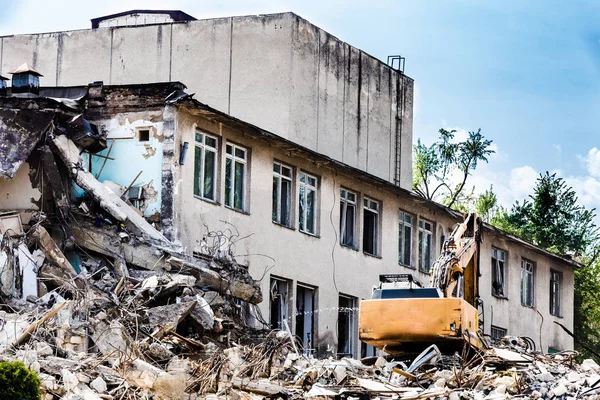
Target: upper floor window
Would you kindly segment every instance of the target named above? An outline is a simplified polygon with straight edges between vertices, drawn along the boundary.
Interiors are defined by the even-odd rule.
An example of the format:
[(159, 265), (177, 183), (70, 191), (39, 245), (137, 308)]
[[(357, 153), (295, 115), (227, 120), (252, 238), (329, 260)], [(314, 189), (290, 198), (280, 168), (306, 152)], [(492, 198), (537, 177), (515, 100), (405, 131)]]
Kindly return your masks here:
[(522, 305), (530, 307), (534, 305), (534, 270), (535, 270), (533, 262), (522, 258), (521, 263), (521, 301)]
[(217, 148), (218, 140), (216, 137), (197, 131), (195, 135), (194, 186), (194, 194), (207, 200), (216, 201), (218, 152)]
[(399, 247), (398, 262), (403, 265), (411, 267), (412, 263), (412, 248), (413, 226), (413, 216), (403, 211), (400, 211), (399, 216), (399, 239), (398, 243)]
[(293, 181), (292, 177), (293, 172), (292, 168), (278, 162), (274, 162), (273, 167), (273, 187), (272, 210), (272, 220), (275, 222), (288, 227), (292, 226), (291, 210), (292, 188)]
[(229, 143), (226, 145), (225, 168), (225, 205), (238, 210), (245, 210), (247, 173), (247, 156), (248, 152), (245, 148)]
[(353, 192), (343, 188), (340, 191), (340, 244), (354, 248), (356, 247), (355, 235), (356, 231), (356, 209), (357, 195)]
[(550, 286), (550, 314), (556, 316), (560, 316), (561, 291), (562, 281), (562, 273), (552, 270), (551, 269)]
[(365, 197), (363, 200), (363, 251), (370, 255), (378, 255), (379, 237), (378, 239), (379, 231), (379, 220), (380, 202)]
[(492, 295), (499, 297), (506, 297), (506, 288), (505, 284), (506, 280), (506, 252), (500, 249), (492, 248), (492, 256), (491, 260), (492, 274)]
[(419, 270), (425, 273), (429, 273), (431, 268), (433, 232), (432, 228), (433, 226), (432, 222), (428, 221), (424, 219), (419, 219), (418, 235), (419, 257)]
[(299, 227), (300, 231), (314, 235), (316, 234), (317, 220), (317, 178), (304, 172), (300, 172), (300, 180), (299, 203), (300, 208), (299, 217)]

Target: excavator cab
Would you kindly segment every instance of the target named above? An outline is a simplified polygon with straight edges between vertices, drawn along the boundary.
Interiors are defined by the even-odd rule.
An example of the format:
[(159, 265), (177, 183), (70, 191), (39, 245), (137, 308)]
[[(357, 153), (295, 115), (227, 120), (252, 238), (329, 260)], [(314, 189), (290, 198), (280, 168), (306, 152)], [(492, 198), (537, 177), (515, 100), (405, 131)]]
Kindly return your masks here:
[(482, 347), (479, 332), (478, 313), (476, 307), (476, 258), (479, 242), (478, 222), (475, 214), (469, 214), (463, 223), (458, 226), (444, 244), (441, 254), (432, 267), (429, 286), (425, 288), (409, 274), (393, 274), (379, 275), (380, 282), (374, 289), (371, 299), (361, 301), (359, 313), (359, 339), (392, 355), (419, 352), (434, 343), (443, 351), (451, 352), (462, 349), (465, 342), (477, 348)]

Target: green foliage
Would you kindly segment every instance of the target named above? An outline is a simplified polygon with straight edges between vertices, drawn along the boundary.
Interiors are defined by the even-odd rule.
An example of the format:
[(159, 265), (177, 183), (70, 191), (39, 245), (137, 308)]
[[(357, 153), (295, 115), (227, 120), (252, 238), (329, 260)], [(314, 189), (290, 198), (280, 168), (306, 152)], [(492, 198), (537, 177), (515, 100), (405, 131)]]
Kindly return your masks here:
[[(600, 264), (597, 262), (585, 262), (586, 266), (575, 271), (574, 312), (574, 333), (577, 338), (582, 341), (595, 352), (600, 354)], [(581, 353), (582, 358), (597, 358), (589, 351), (583, 347), (577, 346), (577, 350)]]
[(16, 361), (11, 362), (3, 361), (0, 364), (0, 399), (38, 400), (41, 400), (40, 387), (40, 381), (37, 375), (26, 367), (23, 363)]
[[(413, 189), (416, 193), (430, 200), (435, 200), (437, 196), (442, 196), (446, 205), (452, 207), (459, 202), (468, 177), (476, 168), (479, 161), (488, 161), (487, 157), (495, 151), (490, 148), (492, 141), (486, 139), (481, 133), (481, 128), (476, 132), (469, 132), (468, 138), (463, 142), (454, 142), (455, 130), (450, 131), (440, 128), (438, 141), (427, 147), (419, 139), (414, 149)], [(449, 183), (450, 176), (454, 173), (458, 173), (461, 178), (460, 182), (452, 188)]]
[(493, 191), (493, 187), (491, 184), (490, 188), (480, 195), (475, 202), (475, 210), (481, 217), (485, 222), (490, 223), (497, 213), (498, 205), (497, 195)]
[(578, 199), (574, 190), (562, 179), (553, 174), (547, 172), (538, 178), (534, 191), (529, 200), (525, 200), (521, 203), (516, 202), (504, 218), (505, 223), (512, 226), (520, 236), (542, 247), (553, 250), (561, 254), (569, 252), (575, 255), (582, 255), (596, 243), (600, 237), (598, 227), (594, 224), (595, 210), (588, 210), (583, 206), (577, 204)]

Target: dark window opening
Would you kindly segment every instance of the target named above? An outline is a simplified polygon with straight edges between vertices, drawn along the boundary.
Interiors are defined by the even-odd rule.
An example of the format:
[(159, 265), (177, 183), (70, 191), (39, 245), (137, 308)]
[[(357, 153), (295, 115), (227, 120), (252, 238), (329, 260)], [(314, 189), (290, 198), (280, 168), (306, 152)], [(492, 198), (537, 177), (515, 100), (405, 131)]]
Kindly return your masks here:
[(365, 198), (363, 206), (363, 251), (370, 255), (378, 255), (378, 244), (379, 222), (379, 202)]
[(356, 201), (356, 194), (345, 189), (340, 189), (340, 243), (343, 245), (348, 246), (353, 248), (356, 247), (355, 238)]
[(355, 338), (355, 324), (354, 320), (356, 299), (348, 296), (339, 296), (338, 307), (338, 357), (353, 357), (353, 345)]
[(491, 260), (492, 272), (492, 294), (497, 297), (506, 297), (505, 283), (506, 279), (505, 280), (506, 269), (505, 265), (506, 261), (506, 252), (498, 249), (492, 248), (492, 256)]
[(285, 330), (286, 329), (284, 321), (288, 321), (288, 298), (289, 294), (287, 281), (279, 279), (271, 278), (270, 291), (270, 325), (271, 329)]
[(146, 142), (150, 141), (150, 130), (148, 129), (142, 129), (138, 130), (138, 138), (139, 142)]
[(315, 296), (315, 291), (314, 289), (298, 285), (297, 287), (296, 300), (296, 336), (301, 338), (303, 346), (307, 355), (310, 355), (315, 347), (313, 340), (314, 336), (315, 320), (314, 316)]
[(550, 314), (556, 316), (560, 316), (561, 289), (562, 279), (562, 274), (558, 272), (551, 270), (550, 289)]

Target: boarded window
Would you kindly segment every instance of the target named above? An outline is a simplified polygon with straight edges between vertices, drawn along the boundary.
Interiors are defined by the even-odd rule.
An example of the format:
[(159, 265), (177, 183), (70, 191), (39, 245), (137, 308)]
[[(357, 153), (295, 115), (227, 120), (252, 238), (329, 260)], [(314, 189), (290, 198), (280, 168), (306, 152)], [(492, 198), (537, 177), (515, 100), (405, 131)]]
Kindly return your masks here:
[(492, 294), (497, 297), (506, 297), (506, 258), (507, 260), (506, 252), (500, 249), (492, 248), (492, 256), (491, 260), (492, 274)]
[(522, 258), (521, 265), (521, 301), (522, 305), (530, 307), (534, 305), (534, 264), (530, 261)]
[(299, 221), (299, 229), (303, 232), (312, 234), (316, 234), (317, 220), (317, 178), (301, 171), (300, 177), (299, 206), (300, 204)]
[(292, 188), (292, 174), (293, 169), (290, 167), (280, 163), (276, 162), (273, 165), (273, 186), (272, 209), (272, 220), (275, 222), (288, 227), (292, 226), (291, 210)]
[(202, 132), (196, 132), (195, 137), (195, 154), (194, 177), (194, 194), (207, 200), (216, 201), (217, 163), (217, 138)]
[(356, 247), (355, 233), (356, 229), (356, 204), (357, 198), (356, 193), (342, 188), (340, 191), (340, 244), (354, 248)]
[(245, 210), (246, 196), (247, 168), (247, 149), (233, 144), (226, 144), (225, 177), (225, 205), (234, 209), (243, 211)]
[(424, 219), (420, 219), (419, 222), (418, 235), (419, 257), (419, 270), (425, 273), (429, 273), (430, 271), (432, 259), (432, 223)]
[(379, 237), (379, 216), (380, 204), (378, 201), (367, 198), (363, 198), (363, 251), (368, 254), (373, 255), (378, 255)]
[(399, 250), (398, 259), (399, 264), (410, 267), (412, 264), (412, 249), (413, 227), (413, 216), (403, 211), (399, 211), (399, 235), (398, 246)]
[(562, 274), (559, 272), (551, 270), (550, 287), (550, 314), (556, 316), (560, 316), (561, 306), (561, 294), (562, 278)]

